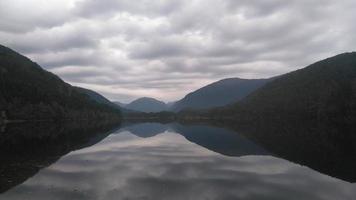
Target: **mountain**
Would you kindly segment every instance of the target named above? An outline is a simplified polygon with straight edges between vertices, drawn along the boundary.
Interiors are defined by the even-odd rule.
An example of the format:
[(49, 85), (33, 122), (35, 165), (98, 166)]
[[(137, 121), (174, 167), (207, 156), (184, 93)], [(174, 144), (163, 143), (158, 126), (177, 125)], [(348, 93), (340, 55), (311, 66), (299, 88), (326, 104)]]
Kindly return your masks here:
[(55, 75), (42, 69), (38, 64), (8, 48), (0, 45), (0, 111), (6, 114), (8, 119), (19, 120), (38, 120), (49, 119), (53, 120), (68, 119), (120, 119), (120, 111), (104, 104), (100, 104), (90, 98), (88, 95), (80, 93), (76, 88), (65, 82)]
[(157, 100), (153, 98), (144, 97), (133, 101), (124, 107), (131, 110), (132, 110), (149, 113), (147, 112), (159, 112), (167, 110), (167, 106), (164, 102), (160, 101)]
[(78, 87), (74, 87), (78, 92), (88, 95), (90, 98), (98, 103), (110, 105), (114, 104), (109, 100), (105, 98), (105, 97), (98, 93), (92, 90), (91, 90), (84, 88)]
[(90, 98), (91, 99), (100, 104), (108, 105), (109, 106), (115, 109), (120, 109), (121, 107), (114, 103), (109, 100), (100, 94), (92, 90), (90, 90), (85, 88), (77, 87), (73, 87), (80, 93), (85, 94), (89, 96)]
[(85, 88), (75, 87), (76, 90), (81, 93), (89, 96), (90, 98), (91, 99), (100, 104), (103, 104), (109, 106), (114, 109), (119, 109), (123, 114), (126, 113), (131, 113), (136, 112), (136, 111), (125, 108), (126, 104), (121, 103), (117, 101), (116, 102), (112, 102), (100, 94), (96, 92)]
[(213, 83), (199, 89), (187, 95), (182, 99), (177, 102), (172, 106), (171, 110), (176, 111), (180, 111), (186, 109), (203, 109), (215, 107), (224, 106), (236, 102), (240, 100), (255, 90), (267, 83), (271, 79), (248, 79), (232, 78), (224, 79)]
[(169, 110), (176, 102), (177, 101), (173, 101), (171, 102), (167, 102), (166, 104)]
[(113, 101), (113, 103), (123, 108), (123, 106), (124, 108), (127, 104), (119, 102), (120, 101)]
[(264, 119), (275, 119), (279, 120), (288, 118), (299, 119), (308, 119), (346, 123), (350, 123), (356, 120), (356, 52), (342, 54), (317, 62), (302, 69), (297, 70), (278, 77), (273, 80), (251, 94), (241, 101), (235, 104), (220, 110), (218, 109), (212, 111), (211, 115), (216, 116), (229, 116), (235, 119), (247, 119), (251, 120)]
[(133, 110), (126, 108), (127, 104), (116, 101), (113, 101), (115, 102), (111, 102), (113, 103), (117, 106), (118, 106), (120, 107), (123, 114), (132, 113), (137, 113), (138, 111)]
[(76, 88), (78, 92), (88, 95), (91, 99), (97, 102), (97, 103), (104, 104), (113, 108), (114, 109), (119, 109), (123, 114), (128, 113), (133, 113), (138, 111), (136, 111), (125, 108), (126, 104), (116, 101), (112, 102), (100, 94), (94, 91), (87, 89), (78, 87), (74, 87)]

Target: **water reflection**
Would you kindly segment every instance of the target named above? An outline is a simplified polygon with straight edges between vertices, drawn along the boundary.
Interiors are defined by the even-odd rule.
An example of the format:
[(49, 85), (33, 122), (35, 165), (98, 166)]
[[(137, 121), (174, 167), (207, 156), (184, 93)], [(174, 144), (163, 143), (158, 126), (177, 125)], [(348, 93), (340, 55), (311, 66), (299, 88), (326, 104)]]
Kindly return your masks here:
[(337, 125), (333, 123), (326, 124), (308, 121), (280, 121), (278, 124), (266, 122), (243, 127), (231, 124), (219, 124), (227, 127), (245, 136), (255, 143), (263, 147), (270, 152), (277, 156), (302, 165), (305, 165), (318, 171), (349, 182), (356, 182), (356, 131), (355, 127), (345, 126), (341, 124)]
[(74, 150), (90, 146), (102, 140), (114, 130), (119, 124), (76, 122), (74, 123), (61, 123), (57, 124), (47, 123), (32, 123), (12, 124), (8, 125), (0, 134), (0, 193), (1, 193), (23, 182), (30, 177), (34, 175), (41, 169), (50, 165), (58, 160), (62, 156)]
[(231, 156), (257, 155), (267, 155), (269, 154), (263, 147), (259, 146), (247, 139), (242, 135), (230, 130), (211, 126), (205, 125), (190, 125), (172, 124), (171, 127), (178, 133), (184, 136), (188, 140), (206, 148), (210, 150), (224, 155)]
[[(270, 155), (267, 150), (246, 139), (246, 137), (225, 129), (201, 125), (158, 124), (147, 123), (127, 126), (108, 135), (108, 129), (101, 131), (107, 134), (93, 134), (78, 145), (73, 149), (86, 147), (82, 144), (97, 144), (67, 154), (51, 165), (44, 168), (34, 176), (23, 183), (0, 195), (0, 199), (55, 199), (182, 199), (326, 199), (352, 199), (356, 194), (355, 185), (344, 181), (321, 174), (313, 170)], [(257, 138), (257, 134), (250, 134), (251, 138)], [(226, 143), (228, 147), (224, 147), (223, 143)]]
[(121, 130), (126, 130), (135, 135), (139, 137), (145, 138), (152, 137), (158, 134), (162, 133), (168, 129), (168, 125), (167, 124), (155, 123), (137, 123), (133, 124), (124, 124), (127, 126)]

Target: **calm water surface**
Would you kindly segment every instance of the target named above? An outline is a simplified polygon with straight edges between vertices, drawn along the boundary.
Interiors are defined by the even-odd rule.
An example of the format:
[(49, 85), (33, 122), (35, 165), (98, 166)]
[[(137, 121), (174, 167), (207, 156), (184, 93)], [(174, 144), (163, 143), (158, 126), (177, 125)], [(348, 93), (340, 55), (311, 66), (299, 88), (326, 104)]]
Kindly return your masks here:
[[(43, 155), (39, 153), (40, 158), (34, 158), (33, 155), (26, 158), (15, 158), (19, 160), (2, 167), (2, 185), (10, 181), (8, 188), (3, 186), (0, 200), (23, 200), (90, 199), (106, 200), (117, 199), (195, 199), (299, 199), (307, 199), (354, 200), (356, 196), (356, 184), (326, 175), (308, 167), (283, 159), (259, 145), (239, 134), (230, 130), (201, 125), (189, 125), (145, 123), (126, 126), (118, 129), (110, 129), (105, 135), (96, 134), (73, 148), (77, 150), (67, 152), (63, 150), (59, 154), (51, 148), (57, 145), (71, 146), (66, 143), (57, 143), (48, 147), (52, 153)], [(24, 177), (13, 178), (3, 173), (10, 173), (8, 168), (17, 166), (16, 171), (11, 173)]]

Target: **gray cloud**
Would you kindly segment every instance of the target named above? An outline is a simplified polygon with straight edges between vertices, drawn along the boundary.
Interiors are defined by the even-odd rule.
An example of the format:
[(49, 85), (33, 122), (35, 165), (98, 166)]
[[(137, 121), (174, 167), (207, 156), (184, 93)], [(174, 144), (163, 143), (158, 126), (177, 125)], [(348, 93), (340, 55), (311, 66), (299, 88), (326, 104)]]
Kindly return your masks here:
[(303, 67), (313, 62), (336, 54), (354, 50), (356, 39), (354, 35), (356, 28), (354, 21), (356, 5), (355, 1), (349, 0), (334, 1), (328, 0), (318, 0), (314, 1), (300, 0), (283, 1), (279, 0), (264, 1), (252, 0), (230, 0), (154, 1), (145, 0), (133, 1), (106, 0), (102, 1), (86, 0), (54, 0), (49, 3), (37, 0), (18, 1), (2, 0), (0, 4), (0, 42), (23, 53), (72, 84), (88, 87), (98, 91), (113, 100), (129, 101), (141, 96), (151, 96), (167, 101), (179, 99), (189, 92), (211, 82), (227, 77), (258, 78), (273, 76)]
[(87, 1), (82, 1), (76, 4), (75, 12), (81, 16), (87, 17), (104, 16), (110, 16), (115, 14), (118, 12), (127, 12), (135, 15), (139, 15), (152, 17), (163, 16), (168, 15), (181, 7), (184, 1), (160, 1), (140, 0), (133, 2), (129, 0), (123, 0), (119, 1), (115, 0), (104, 0), (100, 1), (90, 0), (85, 0)]
[(69, 11), (71, 11), (70, 0), (62, 0), (64, 1), (56, 0), (48, 1), (26, 0), (19, 0), (15, 2), (11, 0), (2, 0), (0, 3), (0, 31), (8, 32), (16, 34), (33, 31), (38, 28), (42, 28), (47, 29), (63, 24), (71, 20), (73, 17)]

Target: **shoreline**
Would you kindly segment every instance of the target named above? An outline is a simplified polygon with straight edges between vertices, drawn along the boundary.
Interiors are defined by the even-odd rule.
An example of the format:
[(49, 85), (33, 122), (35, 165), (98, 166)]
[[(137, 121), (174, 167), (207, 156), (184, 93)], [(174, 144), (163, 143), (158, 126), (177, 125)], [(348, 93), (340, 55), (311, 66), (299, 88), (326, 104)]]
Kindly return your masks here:
[[(0, 120), (0, 125), (4, 125), (14, 123), (18, 123), (35, 122), (59, 122), (76, 121), (84, 121), (97, 120), (108, 121), (112, 121), (114, 120), (102, 119), (78, 119), (72, 120), (74, 119), (63, 119), (59, 120)], [(123, 121), (123, 119), (119, 119), (121, 120), (116, 120), (119, 121)], [(115, 119), (114, 121), (116, 121)]]

